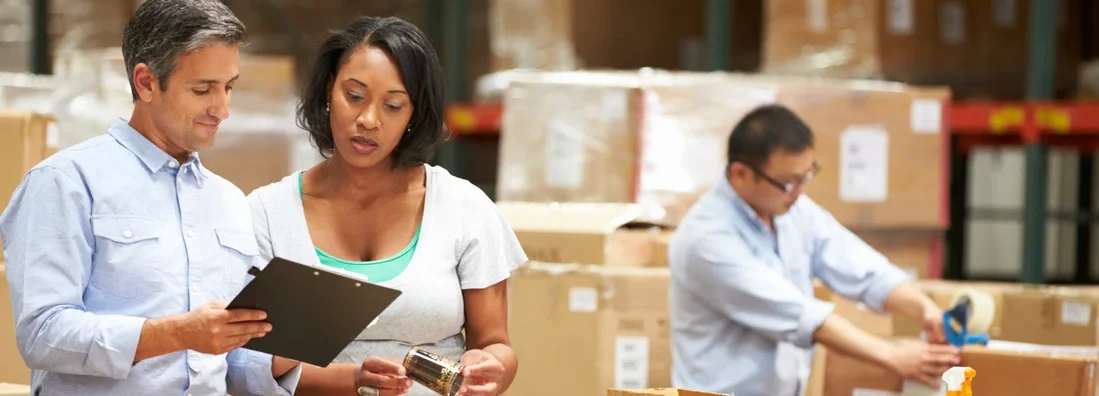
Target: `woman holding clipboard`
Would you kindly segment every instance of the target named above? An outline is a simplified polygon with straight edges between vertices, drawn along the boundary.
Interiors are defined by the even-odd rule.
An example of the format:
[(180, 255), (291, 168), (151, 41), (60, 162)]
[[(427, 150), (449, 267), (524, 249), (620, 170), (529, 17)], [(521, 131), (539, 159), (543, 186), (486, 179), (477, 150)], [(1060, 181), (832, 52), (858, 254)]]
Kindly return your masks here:
[(306, 264), (333, 267), (363, 275), (371, 282), (403, 291), (401, 296), (328, 367), (305, 366), (296, 395), (433, 395), (431, 391), (407, 379), (399, 362), (414, 345), (466, 365), (463, 395), (496, 395), (507, 389), (515, 375), (518, 361), (508, 342), (506, 281), (511, 271), (527, 259), (513, 232), (493, 202), (477, 187), (439, 167), (426, 164), (445, 137), (443, 79), (438, 57), (426, 36), (416, 26), (396, 18), (363, 17), (329, 36), (320, 49), (298, 109), (298, 122), (326, 159), (314, 167), (252, 192), (249, 197), (262, 259), (280, 257)]

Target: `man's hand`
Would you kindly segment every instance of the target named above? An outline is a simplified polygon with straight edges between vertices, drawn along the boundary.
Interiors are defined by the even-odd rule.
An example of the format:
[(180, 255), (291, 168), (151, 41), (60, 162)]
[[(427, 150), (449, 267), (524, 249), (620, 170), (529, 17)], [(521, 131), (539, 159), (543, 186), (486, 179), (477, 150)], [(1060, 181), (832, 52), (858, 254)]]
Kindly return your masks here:
[(958, 348), (948, 345), (930, 344), (918, 341), (901, 341), (891, 345), (892, 349), (889, 354), (889, 363), (891, 368), (901, 376), (906, 379), (922, 381), (934, 388), (938, 388), (941, 381), (941, 375), (947, 370), (960, 362), (960, 352)]
[(265, 336), (272, 328), (271, 324), (262, 321), (266, 318), (266, 312), (255, 310), (226, 310), (227, 303), (220, 301), (215, 301), (203, 305), (186, 314), (182, 315), (176, 324), (174, 333), (185, 349), (192, 350), (203, 353), (217, 355), (229, 352), (244, 345), (251, 339)]
[(459, 361), (465, 366), (463, 372), (464, 382), (459, 392), (459, 396), (496, 396), (499, 388), (499, 382), (504, 374), (505, 368), (501, 362), (493, 355), (482, 350), (475, 349), (465, 352)]
[(924, 308), (923, 322), (923, 328), (927, 342), (934, 344), (945, 344), (946, 342), (943, 318), (943, 311), (935, 305), (931, 305)]

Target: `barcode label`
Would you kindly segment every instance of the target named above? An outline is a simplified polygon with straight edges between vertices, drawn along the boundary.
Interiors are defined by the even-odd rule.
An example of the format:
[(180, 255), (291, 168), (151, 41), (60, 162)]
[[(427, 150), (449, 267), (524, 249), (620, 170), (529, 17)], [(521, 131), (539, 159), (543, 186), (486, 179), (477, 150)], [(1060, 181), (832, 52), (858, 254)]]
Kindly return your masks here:
[(619, 389), (639, 389), (648, 388), (649, 341), (647, 337), (624, 336), (616, 338), (615, 357), (615, 387)]

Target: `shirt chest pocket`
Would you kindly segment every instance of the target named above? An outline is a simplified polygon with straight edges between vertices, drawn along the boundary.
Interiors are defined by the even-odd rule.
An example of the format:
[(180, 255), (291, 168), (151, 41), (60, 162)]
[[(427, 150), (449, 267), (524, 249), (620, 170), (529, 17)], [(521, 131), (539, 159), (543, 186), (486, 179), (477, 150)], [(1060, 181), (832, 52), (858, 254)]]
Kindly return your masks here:
[(166, 227), (154, 220), (134, 217), (101, 216), (92, 218), (93, 234), (96, 240), (93, 265), (89, 280), (90, 286), (106, 294), (125, 299), (132, 299), (153, 294), (159, 291), (164, 281), (164, 273), (159, 268), (166, 265), (165, 248), (162, 239)]
[(245, 230), (232, 228), (216, 228), (216, 232), (219, 248), (215, 259), (221, 266), (223, 275), (227, 290), (223, 298), (232, 298), (242, 289), (249, 270), (258, 256), (258, 246), (253, 233)]

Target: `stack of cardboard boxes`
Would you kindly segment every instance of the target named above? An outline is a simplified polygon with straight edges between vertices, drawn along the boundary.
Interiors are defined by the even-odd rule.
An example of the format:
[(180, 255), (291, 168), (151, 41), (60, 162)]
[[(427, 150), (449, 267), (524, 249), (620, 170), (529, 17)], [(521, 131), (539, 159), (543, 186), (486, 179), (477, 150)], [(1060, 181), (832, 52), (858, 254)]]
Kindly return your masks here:
[[(807, 187), (806, 194), (896, 264), (910, 270), (925, 293), (946, 309), (958, 291), (974, 287), (991, 293), (999, 310), (990, 335), (999, 342), (986, 348), (966, 348), (963, 362), (982, 373), (977, 392), (992, 394), (1025, 388), (1043, 394), (1088, 392), (1095, 387), (1094, 371), (1099, 354), (1083, 356), (1052, 353), (1050, 345), (1096, 346), (1099, 293), (1090, 288), (1025, 287), (1017, 284), (961, 283), (937, 280), (946, 223), (946, 161), (942, 106), (949, 97), (947, 90), (874, 82), (725, 74), (640, 72), (583, 72), (530, 74), (514, 81), (506, 93), (500, 172), (499, 203), (532, 261), (511, 278), (511, 330), (515, 348), (526, 362), (512, 389), (517, 395), (600, 394), (607, 388), (670, 387), (670, 347), (667, 296), (670, 274), (667, 268), (667, 238), (685, 211), (721, 177), (725, 162), (725, 140), (737, 120), (757, 105), (780, 102), (796, 111), (816, 133), (816, 155), (824, 170)], [(819, 347), (808, 396), (848, 396), (863, 391), (900, 392), (918, 389), (889, 371)], [(822, 286), (815, 296), (837, 303), (836, 312), (872, 334), (891, 339), (919, 338), (923, 326), (904, 318), (871, 312), (860, 304), (835, 297)], [(1037, 375), (1019, 375), (1027, 368)]]
[[(763, 71), (769, 73), (824, 76), (846, 78), (876, 78), (918, 84), (951, 85), (957, 96), (968, 98), (1022, 98), (1027, 67), (1027, 38), (1030, 2), (1039, 0), (1002, 1), (949, 0), (768, 0), (764, 9)], [(1058, 94), (1074, 91), (1081, 54), (1081, 0), (1059, 0), (1055, 63)]]

